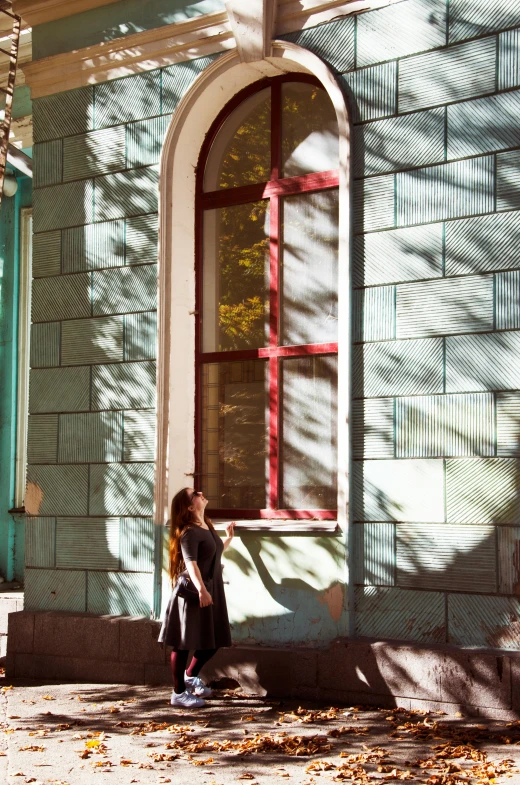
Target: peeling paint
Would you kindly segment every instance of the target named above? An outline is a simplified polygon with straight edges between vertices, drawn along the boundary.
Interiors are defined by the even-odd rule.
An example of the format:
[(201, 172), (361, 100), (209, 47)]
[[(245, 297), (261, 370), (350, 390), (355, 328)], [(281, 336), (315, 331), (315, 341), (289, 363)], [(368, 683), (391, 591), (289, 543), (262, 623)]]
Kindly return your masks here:
[(43, 492), (39, 485), (32, 482), (28, 482), (25, 498), (25, 506), (26, 512), (30, 515), (38, 515), (43, 499)]
[(326, 604), (331, 618), (336, 622), (338, 622), (342, 614), (344, 601), (344, 593), (343, 584), (337, 583), (324, 592), (318, 595), (318, 599), (321, 605)]

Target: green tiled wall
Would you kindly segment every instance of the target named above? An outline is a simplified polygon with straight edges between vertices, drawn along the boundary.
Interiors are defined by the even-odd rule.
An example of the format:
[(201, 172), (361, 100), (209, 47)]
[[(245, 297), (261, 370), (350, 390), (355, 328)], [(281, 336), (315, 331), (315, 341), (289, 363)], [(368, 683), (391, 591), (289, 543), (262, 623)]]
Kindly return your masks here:
[[(406, 0), (285, 36), (328, 62), (345, 90), (352, 117), (354, 343), (352, 377), (353, 504), (357, 634), (428, 642), (519, 647), (519, 633), (496, 633), (502, 623), (520, 618), (520, 606), (512, 591), (520, 581), (514, 557), (520, 523), (520, 317), (520, 130), (520, 7), (508, 0), (449, 0), (427, 0)], [(212, 58), (200, 59), (35, 101), (34, 273), (29, 480), (40, 502), (28, 524), (28, 607), (62, 607), (99, 612), (149, 612), (151, 597), (156, 324), (157, 162), (170, 116), (189, 85)], [(91, 553), (85, 544), (91, 536), (97, 541)]]
[[(357, 634), (435, 642), (519, 648), (520, 636), (494, 632), (519, 616), (518, 600), (512, 598), (520, 579), (514, 555), (518, 540), (520, 473), (520, 258), (518, 254), (520, 226), (520, 5), (500, 0), (432, 0), (404, 0), (386, 7), (289, 36), (322, 56), (340, 74), (350, 100), (353, 123), (353, 366), (352, 441), (353, 447), (354, 573), (357, 584), (355, 625)], [(322, 49), (333, 37), (333, 23), (347, 56), (332, 47), (329, 59)]]
[(149, 615), (153, 603), (152, 584), (154, 537), (152, 511), (155, 440), (157, 256), (158, 160), (172, 111), (195, 77), (213, 60), (213, 56), (194, 61), (36, 100), (34, 114), (35, 135), (34, 230), (28, 480), (31, 516), (27, 521), (26, 607)]

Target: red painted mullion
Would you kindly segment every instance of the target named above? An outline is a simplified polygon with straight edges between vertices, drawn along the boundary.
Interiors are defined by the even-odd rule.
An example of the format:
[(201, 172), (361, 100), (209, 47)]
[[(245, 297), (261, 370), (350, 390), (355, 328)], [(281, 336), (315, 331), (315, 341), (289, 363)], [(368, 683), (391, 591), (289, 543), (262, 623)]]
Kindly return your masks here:
[(272, 83), (271, 88), (271, 177), (271, 181), (275, 181), (280, 178), (281, 168), (281, 83), (278, 81)]
[(300, 520), (304, 521), (315, 520), (335, 520), (337, 517), (337, 510), (296, 510), (272, 509), (268, 508), (260, 510), (229, 508), (214, 508), (205, 510), (210, 518), (223, 519), (221, 518), (252, 520)]
[(278, 456), (279, 444), (278, 430), (279, 420), (279, 395), (278, 384), (279, 366), (277, 357), (271, 357), (269, 361), (269, 499), (268, 501), (269, 509), (276, 510), (278, 507), (278, 468), (279, 460)]
[(201, 374), (202, 366), (201, 360), (202, 348), (202, 310), (203, 306), (202, 299), (203, 295), (202, 282), (203, 252), (203, 225), (204, 213), (201, 202), (202, 187), (204, 171), (199, 165), (196, 176), (195, 213), (195, 263), (196, 267), (195, 284), (195, 393), (194, 419), (195, 433), (194, 456), (194, 485), (197, 485), (202, 473), (201, 456), (202, 426), (202, 420), (201, 416), (202, 408), (201, 394), (202, 386)]
[(275, 180), (259, 184), (242, 186), (226, 190), (208, 192), (202, 195), (201, 204), (206, 209), (245, 203), (269, 198), (275, 195), (295, 195), (301, 193), (337, 188), (339, 184), (339, 175), (338, 170), (329, 170), (324, 172), (313, 173)]
[(201, 353), (199, 359), (201, 363), (226, 362), (259, 359), (268, 359), (272, 357), (293, 357), (313, 355), (318, 355), (337, 354), (338, 348), (337, 343), (323, 343), (321, 344), (291, 345), (283, 346), (261, 347), (263, 348), (224, 351)]
[[(269, 502), (268, 507), (276, 510), (278, 506), (278, 455), (279, 443), (278, 434), (279, 412), (278, 371), (278, 359), (276, 355), (269, 357)], [(270, 315), (269, 346), (271, 350), (276, 350), (278, 346), (278, 326), (279, 304), (278, 292), (279, 280), (280, 211), (280, 200), (278, 196), (273, 196), (270, 201)]]
[[(269, 366), (269, 489), (268, 508), (274, 510), (278, 509), (278, 502), (279, 436), (278, 432), (279, 420), (279, 393), (278, 386), (279, 364), (277, 356), (271, 356), (268, 362)], [(280, 217), (280, 198), (274, 194), (270, 198), (270, 319), (269, 346), (271, 350), (278, 348), (279, 300)], [(281, 152), (281, 84), (278, 80), (271, 83), (271, 181), (277, 181), (280, 176)]]

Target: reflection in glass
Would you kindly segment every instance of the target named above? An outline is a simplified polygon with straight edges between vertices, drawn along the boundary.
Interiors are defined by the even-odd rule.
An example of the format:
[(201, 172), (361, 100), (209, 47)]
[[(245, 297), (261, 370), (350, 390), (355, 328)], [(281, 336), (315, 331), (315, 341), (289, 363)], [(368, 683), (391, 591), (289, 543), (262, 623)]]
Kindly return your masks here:
[(202, 351), (221, 351), (263, 347), (268, 341), (269, 297), (269, 222), (268, 201), (255, 202), (204, 211), (204, 225)]
[(324, 191), (288, 197), (283, 200), (282, 227), (282, 245), (281, 336), (283, 345), (337, 342), (338, 234), (338, 212), (339, 206), (337, 189)]
[(337, 356), (309, 356), (302, 358), (293, 358), (282, 361), (283, 416), (281, 457), (281, 507), (285, 509), (335, 509), (337, 504)]
[(201, 486), (208, 499), (210, 508), (259, 509), (266, 507), (268, 488), (268, 363), (262, 359), (237, 362), (211, 363), (202, 366), (201, 445), (202, 469)]
[(247, 99), (237, 107), (225, 122), (213, 142), (206, 166), (204, 180), (204, 191), (211, 191), (264, 182), (270, 180), (271, 166), (271, 95), (270, 88), (266, 88)]
[(316, 86), (301, 82), (288, 82), (282, 84), (282, 177), (289, 177), (336, 169), (339, 165), (339, 149), (338, 128), (335, 110), (325, 90)]

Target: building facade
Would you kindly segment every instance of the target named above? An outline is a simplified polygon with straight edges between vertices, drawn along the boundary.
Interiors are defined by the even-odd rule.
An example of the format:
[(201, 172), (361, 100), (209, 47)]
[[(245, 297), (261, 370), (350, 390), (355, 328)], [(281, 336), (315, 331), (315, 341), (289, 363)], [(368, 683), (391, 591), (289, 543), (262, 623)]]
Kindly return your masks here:
[[(19, 0), (13, 4), (33, 27), (33, 61), (23, 69), (32, 91), (34, 146), (32, 325), (25, 532), (25, 610), (13, 619), (10, 667), (19, 675), (58, 673), (54, 636), (60, 624), (102, 624), (128, 637), (128, 617), (158, 618), (170, 590), (164, 566), (165, 525), (172, 493), (187, 483), (215, 495), (213, 518), (238, 521), (238, 534), (224, 566), (235, 641), (228, 662), (255, 661), (254, 648), (300, 647), (314, 667), (336, 668), (339, 640), (353, 658), (353, 642), (400, 641), (411, 652), (492, 649), (511, 672), (520, 641), (520, 501), (520, 258), (520, 7), (508, 0), (353, 0), (349, 2), (197, 3), (136, 2), (86, 2), (79, 12), (42, 10), (43, 3)], [(219, 212), (220, 237), (230, 230), (231, 196), (205, 195), (237, 186), (252, 203), (268, 197), (289, 204), (283, 177), (310, 177), (314, 171), (333, 178), (313, 181), (314, 217), (300, 211), (297, 222), (282, 218), (283, 276), (288, 288), (291, 274), (297, 327), (286, 341), (262, 334), (255, 344), (240, 319), (266, 317), (247, 284), (227, 341), (223, 324), (245, 265), (263, 262), (264, 246), (225, 284), (221, 267), (231, 256), (229, 243), (204, 256), (216, 235), (201, 227), (200, 210)], [(311, 86), (324, 105), (314, 127), (309, 104), (294, 102), (295, 125), (310, 123), (307, 137), (293, 133), (293, 149), (310, 148), (310, 167), (257, 174), (208, 188), (202, 185), (208, 134), (242, 133), (239, 119), (226, 130), (224, 118), (279, 80)], [(338, 355), (336, 376), (300, 369), (292, 381), (283, 358), (298, 354), (282, 346), (308, 346), (307, 358)], [(269, 395), (275, 395), (283, 428), (248, 417), (265, 392), (262, 358), (270, 364)], [(335, 124), (336, 158), (318, 166), (329, 109)], [(397, 692), (388, 680), (374, 692), (450, 702), (444, 693)], [(248, 500), (255, 472), (269, 481), (270, 502)], [(274, 201), (267, 230), (265, 211), (253, 217), (273, 252)], [(234, 395), (246, 396), (249, 414), (225, 420)], [(333, 302), (331, 335), (316, 327), (321, 311)], [(253, 459), (246, 443), (263, 443), (265, 428), (277, 437)], [(149, 679), (167, 678), (164, 660), (153, 655)], [(216, 295), (218, 318), (204, 311), (217, 289), (227, 286), (230, 299)], [(223, 333), (204, 345), (204, 327), (216, 318)], [(259, 274), (256, 285), (265, 287), (273, 326), (273, 286)], [(260, 235), (249, 243), (234, 227), (242, 253), (251, 252)], [(345, 693), (366, 692), (365, 681), (346, 681)], [(143, 621), (130, 633), (149, 637), (150, 623)], [(211, 416), (216, 416), (214, 451), (208, 446)], [(270, 138), (274, 149), (278, 119), (270, 119)], [(248, 141), (260, 161), (263, 141)], [(218, 286), (205, 275), (212, 263), (217, 272)], [(27, 631), (38, 625), (41, 650)], [(242, 112), (258, 129), (263, 117)], [(318, 479), (318, 464), (329, 472), (329, 480)], [(338, 205), (320, 197), (335, 190)], [(227, 458), (235, 449), (248, 465)], [(338, 452), (323, 458), (324, 443)], [(244, 385), (247, 371), (257, 387)], [(120, 678), (143, 678), (127, 670)]]

